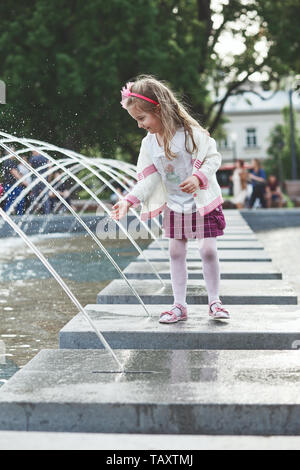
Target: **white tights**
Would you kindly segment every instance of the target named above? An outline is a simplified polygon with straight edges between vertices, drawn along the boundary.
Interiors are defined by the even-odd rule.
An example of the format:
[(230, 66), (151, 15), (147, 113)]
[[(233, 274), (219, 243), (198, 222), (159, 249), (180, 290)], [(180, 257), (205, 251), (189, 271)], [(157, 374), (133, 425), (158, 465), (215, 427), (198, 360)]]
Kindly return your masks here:
[[(169, 248), (172, 286), (174, 298), (174, 303), (179, 303), (184, 306), (186, 306), (186, 291), (188, 275), (187, 270), (186, 256), (187, 252), (187, 240), (174, 239), (170, 239)], [(204, 239), (198, 240), (200, 253), (202, 259), (203, 269), (203, 273), (208, 295), (209, 303), (215, 300), (219, 300), (219, 291), (220, 277), (219, 260), (217, 250), (216, 238), (206, 238)]]

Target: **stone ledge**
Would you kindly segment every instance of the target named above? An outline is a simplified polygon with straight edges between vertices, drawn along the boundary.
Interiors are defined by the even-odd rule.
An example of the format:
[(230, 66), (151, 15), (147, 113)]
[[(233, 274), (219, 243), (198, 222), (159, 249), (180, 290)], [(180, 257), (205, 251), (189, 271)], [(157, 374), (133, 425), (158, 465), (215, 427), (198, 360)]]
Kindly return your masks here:
[[(294, 291), (289, 284), (281, 280), (264, 280), (264, 282), (253, 280), (223, 280), (220, 287), (220, 298), (224, 304), (238, 304), (242, 305), (249, 304), (253, 305), (280, 304), (285, 305), (290, 304), (297, 304), (297, 297)], [(166, 279), (164, 287), (158, 280), (135, 280), (134, 285), (135, 291), (138, 293), (145, 304), (173, 304), (173, 295), (171, 282)], [(97, 294), (97, 303), (102, 304), (135, 304), (140, 303), (131, 290), (123, 280), (114, 280)], [(207, 292), (203, 282), (199, 283), (195, 280), (190, 280), (187, 289), (187, 293), (186, 300), (188, 304), (208, 304)]]
[(175, 434), (244, 435), (300, 435), (300, 388), (299, 351), (127, 351), (116, 351), (118, 358), (125, 364), (126, 374), (110, 373), (116, 367), (108, 353), (100, 350), (43, 350), (0, 390), (0, 430), (34, 431)]
[[(292, 306), (260, 306), (259, 311), (252, 305), (239, 306), (235, 305), (230, 306), (231, 321), (217, 322), (209, 319), (207, 306), (198, 306), (192, 305), (188, 307), (188, 321), (170, 325), (163, 325), (158, 322), (159, 314), (166, 309), (165, 305), (148, 305), (148, 311), (153, 316), (149, 319), (141, 308), (136, 308), (136, 312), (132, 312), (132, 307), (128, 305), (106, 305), (89, 305), (84, 308), (113, 349), (222, 349), (226, 350), (239, 349), (256, 349), (273, 350), (294, 349), (300, 340), (300, 313), (298, 307)], [(59, 336), (59, 344), (61, 349), (101, 349), (102, 345), (93, 330), (80, 313), (61, 329)]]

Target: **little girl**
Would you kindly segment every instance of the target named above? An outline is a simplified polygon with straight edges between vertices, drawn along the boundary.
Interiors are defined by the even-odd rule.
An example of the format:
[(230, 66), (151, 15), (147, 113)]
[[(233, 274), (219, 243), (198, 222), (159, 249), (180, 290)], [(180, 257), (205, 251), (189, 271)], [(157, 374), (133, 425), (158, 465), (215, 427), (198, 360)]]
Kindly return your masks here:
[(219, 294), (220, 273), (216, 237), (221, 236), (226, 225), (222, 207), (223, 201), (220, 188), (217, 182), (216, 173), (221, 163), (221, 156), (217, 151), (215, 141), (188, 113), (182, 104), (178, 101), (168, 86), (150, 76), (141, 76), (129, 83), (121, 90), (122, 98), (121, 104), (136, 121), (139, 127), (145, 129), (147, 133), (142, 142), (137, 164), (138, 182), (126, 197), (113, 206), (111, 214), (112, 218), (118, 220), (126, 215), (131, 205), (135, 207), (142, 203), (142, 220), (153, 217), (163, 211), (163, 226), (166, 238), (170, 238), (169, 249), (172, 287), (174, 296), (174, 304), (169, 310), (161, 313), (159, 321), (163, 323), (174, 323), (187, 319), (186, 289), (188, 276), (186, 260), (187, 248), (187, 239), (197, 238), (203, 265), (203, 273), (209, 300), (209, 316), (217, 320), (229, 318), (229, 313), (222, 305)]

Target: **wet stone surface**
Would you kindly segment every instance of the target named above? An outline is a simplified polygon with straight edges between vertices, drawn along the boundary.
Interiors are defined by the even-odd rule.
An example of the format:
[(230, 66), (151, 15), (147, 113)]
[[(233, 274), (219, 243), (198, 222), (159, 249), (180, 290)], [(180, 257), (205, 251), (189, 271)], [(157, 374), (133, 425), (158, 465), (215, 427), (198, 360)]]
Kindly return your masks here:
[(16, 374), (0, 391), (0, 429), (4, 429), (91, 432), (157, 432), (225, 434), (235, 433), (246, 434), (300, 434), (300, 380), (299, 351), (152, 351), (115, 351), (128, 373), (122, 374), (108, 373), (116, 368), (112, 358), (105, 351), (44, 350), (21, 371)]
[[(289, 284), (281, 280), (265, 280), (262, 282), (259, 280), (252, 279), (250, 280), (222, 280), (220, 287), (220, 297), (223, 303), (236, 304), (293, 304), (297, 304), (297, 298), (294, 291)], [(164, 287), (159, 280), (134, 280), (134, 287), (136, 291), (141, 297), (144, 302), (148, 304), (173, 304), (173, 294), (171, 281), (166, 279)], [(127, 284), (122, 280), (114, 280), (98, 294), (97, 303), (136, 304), (138, 301)], [(208, 304), (208, 298), (204, 281), (190, 280), (187, 289), (187, 304)]]
[[(58, 332), (78, 311), (62, 289), (27, 246), (17, 237), (1, 239), (0, 256), (0, 343), (4, 351), (0, 350), (0, 386), (4, 384), (15, 371), (22, 367), (43, 348), (58, 348)], [(96, 301), (96, 293), (113, 279), (119, 276), (115, 269), (89, 237), (64, 234), (50, 234), (30, 237), (32, 240), (61, 276), (83, 306)], [(123, 270), (136, 257), (137, 252), (131, 244), (125, 241), (114, 241), (105, 245), (111, 254)], [(142, 248), (148, 245), (143, 240), (140, 244)]]
[[(188, 321), (169, 325), (158, 323), (160, 313), (166, 310), (166, 305), (147, 305), (150, 319), (141, 307), (137, 307), (133, 312), (131, 305), (112, 305), (89, 305), (85, 309), (96, 326), (104, 335), (106, 339), (113, 348), (120, 349), (260, 349), (295, 349), (300, 343), (300, 318), (298, 306), (266, 305), (260, 307), (259, 311), (255, 305), (233, 305), (227, 306), (231, 315), (230, 321), (215, 322), (209, 318), (207, 306), (201, 305), (197, 306), (193, 305), (188, 306)], [(60, 332), (60, 348), (78, 349), (101, 348), (101, 344), (93, 330), (80, 312)]]

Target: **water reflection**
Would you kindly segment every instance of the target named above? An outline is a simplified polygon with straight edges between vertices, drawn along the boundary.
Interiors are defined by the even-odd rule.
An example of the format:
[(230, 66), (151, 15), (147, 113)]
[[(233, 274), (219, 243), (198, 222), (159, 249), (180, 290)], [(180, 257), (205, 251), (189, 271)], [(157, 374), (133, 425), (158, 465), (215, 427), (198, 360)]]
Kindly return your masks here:
[[(33, 253), (17, 238), (1, 240), (0, 253), (0, 341), (4, 342), (7, 356), (10, 366), (4, 369), (0, 368), (0, 385), (19, 368), (23, 366), (42, 349), (58, 349), (58, 332), (72, 317), (78, 313), (75, 307)], [(86, 237), (82, 235), (60, 237), (56, 235), (49, 237), (32, 237), (34, 242), (53, 265), (59, 274), (67, 281), (70, 288), (75, 294), (82, 305), (96, 303), (96, 294), (115, 278), (119, 278), (119, 275), (105, 256), (99, 257), (98, 247)], [(105, 241), (105, 246), (123, 270), (138, 254), (126, 240)], [(146, 248), (148, 241), (138, 241), (142, 249)]]
[(6, 358), (6, 359), (5, 363), (0, 362), (0, 387), (6, 383), (12, 375), (14, 375), (19, 369), (19, 367), (10, 359)]
[[(116, 376), (113, 380), (121, 382), (144, 382), (143, 387), (150, 387), (154, 384), (188, 384), (192, 382), (201, 384), (205, 382), (216, 382), (219, 378), (218, 370), (219, 360), (219, 352), (211, 350), (142, 350), (119, 350), (119, 354), (125, 369), (129, 373)], [(152, 371), (152, 374), (143, 374), (142, 371)], [(130, 371), (139, 371), (142, 373), (134, 373), (130, 374)], [(101, 381), (106, 380), (105, 376)]]

